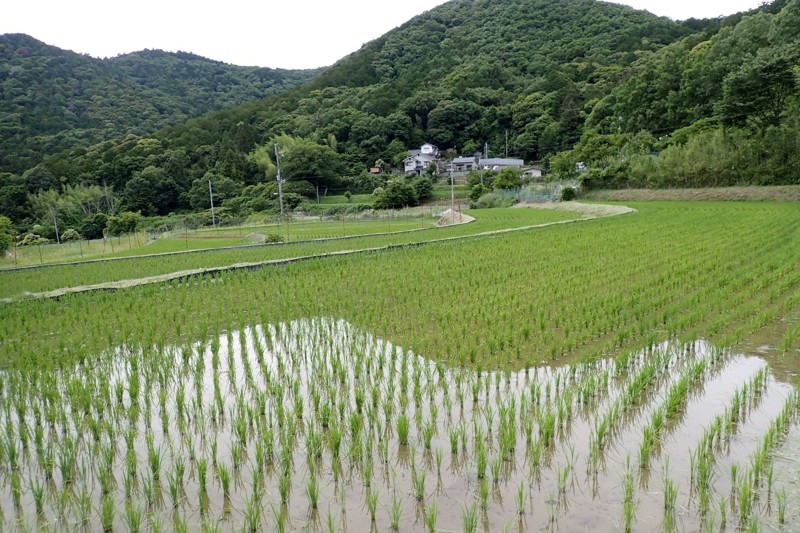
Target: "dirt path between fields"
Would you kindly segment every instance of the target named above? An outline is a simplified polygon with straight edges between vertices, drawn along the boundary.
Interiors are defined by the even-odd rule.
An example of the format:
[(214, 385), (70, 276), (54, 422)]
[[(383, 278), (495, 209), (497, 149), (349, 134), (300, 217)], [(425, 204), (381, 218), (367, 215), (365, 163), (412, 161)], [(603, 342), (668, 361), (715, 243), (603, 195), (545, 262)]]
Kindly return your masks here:
[[(205, 275), (213, 276), (223, 272), (247, 269), (252, 270), (273, 266), (277, 266), (315, 259), (390, 250), (480, 237), (528, 230), (563, 224), (569, 224), (604, 217), (633, 213), (637, 211), (629, 207), (598, 204), (584, 204), (577, 202), (564, 202), (548, 204), (517, 204), (522, 208), (535, 208), (567, 211), (582, 214), (579, 218), (499, 230), (493, 230), (467, 235), (434, 239), (424, 241), (389, 245), (377, 247), (336, 251), (327, 253), (264, 261), (240, 263), (215, 267), (193, 269), (134, 279), (114, 281), (88, 285), (68, 287), (37, 293), (27, 293), (21, 296), (0, 299), (0, 303), (9, 303), (29, 299), (56, 299), (72, 294), (104, 290), (114, 291), (142, 285), (167, 282)], [(471, 222), (474, 218), (461, 213), (460, 221), (457, 212), (455, 224)]]
[(545, 203), (519, 203), (514, 207), (525, 208), (529, 208), (546, 209), (572, 212), (580, 214), (585, 218), (594, 218), (618, 215), (637, 212), (635, 209), (625, 206), (620, 205), (592, 204), (570, 201), (571, 202)]

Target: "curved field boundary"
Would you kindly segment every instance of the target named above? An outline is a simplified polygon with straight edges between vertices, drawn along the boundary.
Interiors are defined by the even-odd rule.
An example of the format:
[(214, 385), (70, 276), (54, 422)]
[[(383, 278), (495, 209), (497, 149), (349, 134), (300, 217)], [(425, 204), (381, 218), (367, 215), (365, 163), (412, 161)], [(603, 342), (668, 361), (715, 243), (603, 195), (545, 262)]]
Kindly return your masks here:
[(103, 290), (113, 291), (143, 285), (174, 281), (204, 275), (216, 275), (224, 272), (240, 270), (253, 270), (273, 266), (280, 266), (303, 261), (324, 258), (384, 251), (421, 246), (436, 243), (441, 243), (504, 234), (564, 224), (567, 224), (637, 212), (634, 208), (596, 204), (581, 204), (574, 201), (567, 204), (530, 204), (521, 207), (530, 207), (572, 211), (584, 214), (582, 218), (551, 222), (526, 226), (480, 232), (474, 234), (440, 238), (423, 241), (349, 250), (345, 250), (287, 258), (253, 262), (238, 263), (217, 267), (191, 269), (154, 276), (64, 288), (21, 296), (1, 299), (0, 303), (10, 303), (16, 301), (31, 299), (57, 299), (66, 295)]
[(432, 225), (428, 227), (416, 228), (391, 232), (381, 232), (360, 234), (337, 237), (326, 237), (315, 239), (308, 239), (286, 242), (261, 243), (190, 250), (184, 250), (151, 254), (140, 254), (134, 255), (91, 259), (80, 261), (57, 262), (0, 269), (0, 273), (25, 271), (45, 269), (53, 267), (74, 266), (88, 264), (162, 257), (215, 252), (279, 246), (285, 246), (334, 241), (342, 241), (365, 237), (372, 237), (403, 234), (424, 231), (435, 230), (449, 225), (436, 226)]

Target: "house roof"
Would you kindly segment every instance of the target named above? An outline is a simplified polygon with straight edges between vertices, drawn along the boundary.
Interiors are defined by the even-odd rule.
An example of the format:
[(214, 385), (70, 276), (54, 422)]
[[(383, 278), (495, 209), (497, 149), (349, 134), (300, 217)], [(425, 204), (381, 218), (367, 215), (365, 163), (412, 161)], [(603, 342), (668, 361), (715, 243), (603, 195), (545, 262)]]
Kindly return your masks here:
[(407, 162), (413, 160), (424, 162), (432, 162), (437, 161), (436, 157), (430, 154), (415, 154), (404, 159), (404, 162)]
[(512, 158), (488, 158), (486, 159), (481, 159), (480, 162), (481, 165), (490, 166), (517, 166), (521, 167), (524, 165), (524, 161), (522, 159)]
[(453, 164), (461, 164), (476, 163), (476, 158), (474, 157), (457, 157), (452, 160)]

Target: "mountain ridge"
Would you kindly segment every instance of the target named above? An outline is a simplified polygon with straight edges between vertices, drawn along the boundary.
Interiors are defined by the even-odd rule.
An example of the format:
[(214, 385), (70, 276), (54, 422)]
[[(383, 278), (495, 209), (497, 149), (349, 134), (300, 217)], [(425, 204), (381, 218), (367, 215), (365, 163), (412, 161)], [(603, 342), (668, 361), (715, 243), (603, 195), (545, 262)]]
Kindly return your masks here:
[(0, 171), (19, 173), (35, 165), (45, 156), (67, 149), (84, 147), (130, 133), (141, 135), (153, 133), (167, 125), (179, 123), (194, 117), (254, 100), (306, 82), (321, 70), (290, 70), (235, 66), (189, 53), (146, 50), (103, 59), (58, 48), (25, 34), (2, 34), (0, 39)]

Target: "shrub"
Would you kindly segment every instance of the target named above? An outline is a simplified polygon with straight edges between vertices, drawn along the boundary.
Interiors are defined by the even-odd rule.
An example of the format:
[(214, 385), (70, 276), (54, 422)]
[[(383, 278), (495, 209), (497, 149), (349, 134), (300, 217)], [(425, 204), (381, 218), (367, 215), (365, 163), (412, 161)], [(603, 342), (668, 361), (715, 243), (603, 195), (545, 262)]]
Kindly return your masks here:
[(12, 222), (8, 217), (0, 215), (0, 255), (4, 254), (9, 247), (11, 246), (12, 242)]
[(419, 203), (416, 192), (412, 186), (403, 179), (393, 179), (388, 182), (386, 186), (380, 194), (376, 194), (375, 207), (384, 209), (399, 208), (410, 206), (415, 206)]
[(419, 177), (412, 182), (412, 186), (416, 195), (418, 201), (421, 202), (430, 199), (433, 195), (433, 185), (431, 179), (427, 177)]
[(561, 192), (561, 201), (570, 201), (574, 200), (576, 196), (576, 192), (574, 188), (569, 186), (563, 188)]
[(108, 222), (108, 227), (110, 235), (120, 235), (124, 233), (129, 233), (135, 231), (142, 220), (142, 213), (126, 211), (116, 216), (109, 217)]
[(108, 216), (104, 213), (97, 213), (82, 220), (78, 229), (81, 234), (88, 239), (97, 239), (103, 237), (103, 231), (108, 225)]
[(265, 234), (265, 238), (264, 242), (267, 243), (279, 243), (284, 242), (284, 238), (281, 236), (277, 234), (271, 233)]
[(63, 242), (76, 241), (81, 239), (81, 235), (73, 228), (69, 228), (62, 233), (60, 237)]
[(477, 183), (471, 187), (469, 197), (472, 202), (477, 202), (482, 196), (491, 192), (491, 189), (485, 185), (481, 183)]
[(37, 234), (33, 233), (27, 233), (18, 244), (20, 246), (29, 246), (38, 245), (49, 244), (49, 239), (43, 237)]
[(509, 207), (517, 203), (517, 197), (503, 195), (495, 193), (487, 193), (480, 197), (476, 202), (472, 202), (471, 208), (486, 208)]

